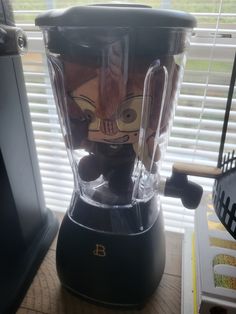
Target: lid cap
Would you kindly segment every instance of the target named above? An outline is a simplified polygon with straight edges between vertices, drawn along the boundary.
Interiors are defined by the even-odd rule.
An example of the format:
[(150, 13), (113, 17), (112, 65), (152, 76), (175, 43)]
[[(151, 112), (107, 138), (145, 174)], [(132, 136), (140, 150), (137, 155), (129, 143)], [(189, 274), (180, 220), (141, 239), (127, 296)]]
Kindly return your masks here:
[(99, 26), (142, 27), (187, 28), (192, 28), (196, 26), (196, 19), (191, 14), (180, 11), (164, 10), (154, 9), (146, 6), (118, 5), (97, 5), (93, 6), (77, 6), (66, 9), (50, 10), (38, 16), (35, 21), (36, 25), (41, 27), (50, 26), (84, 26), (88, 27)]

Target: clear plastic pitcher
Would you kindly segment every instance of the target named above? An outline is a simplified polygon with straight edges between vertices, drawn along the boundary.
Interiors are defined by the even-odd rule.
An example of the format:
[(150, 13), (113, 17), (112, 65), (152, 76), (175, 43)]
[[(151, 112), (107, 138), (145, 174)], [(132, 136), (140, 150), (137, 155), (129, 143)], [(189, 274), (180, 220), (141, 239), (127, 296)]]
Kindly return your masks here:
[(195, 21), (191, 15), (182, 12), (158, 10), (143, 6), (138, 7), (100, 6), (88, 6), (53, 11), (38, 17), (36, 23), (43, 31), (52, 82), (62, 128), (74, 176), (75, 186), (71, 209), (71, 216), (78, 198), (95, 207), (104, 208), (131, 207), (140, 202), (149, 202), (158, 191), (160, 165), (168, 138), (168, 131), (171, 123), (183, 69), (184, 52), (189, 40), (189, 36)]

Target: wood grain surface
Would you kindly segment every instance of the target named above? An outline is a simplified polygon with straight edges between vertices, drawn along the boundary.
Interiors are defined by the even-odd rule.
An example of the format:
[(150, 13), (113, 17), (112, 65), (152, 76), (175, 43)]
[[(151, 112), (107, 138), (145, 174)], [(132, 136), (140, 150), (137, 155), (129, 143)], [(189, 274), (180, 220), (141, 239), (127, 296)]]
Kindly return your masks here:
[(55, 262), (56, 239), (52, 244), (27, 293), (20, 307), (17, 312), (17, 314), (76, 314), (131, 314), (177, 314), (181, 313), (181, 263), (182, 241), (182, 235), (173, 233), (166, 232), (166, 244), (167, 248), (166, 257), (166, 265), (164, 274), (158, 288), (147, 304), (142, 309), (136, 310), (131, 310), (111, 309), (92, 304), (78, 297), (71, 294), (61, 287), (56, 271)]

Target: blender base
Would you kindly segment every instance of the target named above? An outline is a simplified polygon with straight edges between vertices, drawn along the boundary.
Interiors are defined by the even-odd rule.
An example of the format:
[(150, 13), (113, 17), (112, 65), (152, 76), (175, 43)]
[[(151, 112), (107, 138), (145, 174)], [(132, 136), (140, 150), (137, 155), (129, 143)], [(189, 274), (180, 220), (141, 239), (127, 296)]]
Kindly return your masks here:
[[(143, 231), (135, 233), (126, 234), (107, 232), (90, 228), (77, 222), (71, 218), (68, 211), (63, 220), (59, 234), (57, 246), (57, 269), (59, 277), (63, 286), (74, 293), (88, 300), (108, 306), (131, 307), (139, 307), (143, 305), (153, 293), (157, 287), (163, 275), (165, 263), (165, 240), (162, 210), (156, 210), (157, 214), (153, 223), (150, 227)], [(148, 211), (153, 212), (153, 206), (158, 206), (155, 198), (148, 202), (138, 204), (140, 211)], [(83, 205), (88, 208), (92, 206), (84, 203)], [(83, 202), (80, 198), (79, 203)]]

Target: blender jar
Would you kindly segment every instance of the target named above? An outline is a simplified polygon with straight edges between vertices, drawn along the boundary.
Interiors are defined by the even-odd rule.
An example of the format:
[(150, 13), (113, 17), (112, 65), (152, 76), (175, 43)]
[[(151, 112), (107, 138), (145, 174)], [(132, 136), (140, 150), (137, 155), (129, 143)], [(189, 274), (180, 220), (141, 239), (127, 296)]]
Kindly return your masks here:
[(100, 207), (118, 205), (129, 206), (138, 200), (147, 201), (155, 194), (159, 178), (159, 166), (165, 144), (175, 102), (183, 66), (183, 55), (194, 20), (189, 15), (177, 12), (159, 11), (148, 8), (91, 6), (74, 8), (44, 17), (38, 18), (37, 22), (43, 30), (54, 91), (65, 140), (74, 175), (75, 191), (84, 201)]
[[(182, 12), (158, 10), (143, 6), (100, 5), (102, 6), (80, 6), (67, 9), (50, 11), (38, 17), (35, 22), (43, 31), (51, 78), (62, 129), (69, 157), (73, 171), (75, 187), (70, 207), (67, 214), (67, 221), (62, 228), (59, 237), (57, 260), (59, 275), (66, 286), (90, 298), (110, 303), (134, 304), (141, 295), (147, 295), (159, 281), (164, 267), (164, 245), (163, 226), (160, 205), (158, 198), (159, 170), (168, 136), (168, 132), (172, 118), (183, 70), (184, 53), (195, 21), (191, 15)], [(93, 256), (107, 257), (105, 247), (114, 240), (113, 236), (121, 236), (123, 251), (127, 253), (123, 269), (130, 263), (129, 252), (134, 246), (138, 248), (138, 243), (127, 244), (125, 249), (125, 236), (137, 234), (141, 236), (146, 231), (146, 250), (153, 250), (153, 243), (149, 238), (156, 238), (159, 244), (159, 252), (145, 255), (156, 261), (155, 272), (150, 265), (150, 272), (142, 277), (144, 260), (140, 262), (140, 266), (131, 278), (147, 278), (150, 274), (151, 287), (148, 293), (137, 292), (134, 299), (129, 300), (130, 291), (136, 291), (137, 284), (131, 287), (128, 293), (124, 289), (122, 298), (113, 298), (118, 288), (124, 286), (129, 287), (128, 278), (120, 276), (113, 281), (117, 284), (103, 284), (112, 291), (110, 297), (99, 287), (96, 292), (91, 292), (81, 271), (80, 276), (83, 287), (74, 281), (72, 272), (65, 274), (64, 256), (72, 254), (68, 248), (75, 239), (88, 238), (93, 234), (96, 239), (91, 246)], [(87, 259), (77, 255), (74, 273), (78, 273), (78, 264), (85, 271)], [(91, 269), (87, 270), (94, 288), (98, 272), (91, 274)], [(110, 265), (117, 265), (112, 257), (115, 251), (110, 256)], [(134, 258), (141, 254), (133, 251)], [(71, 229), (75, 234), (71, 236)]]

